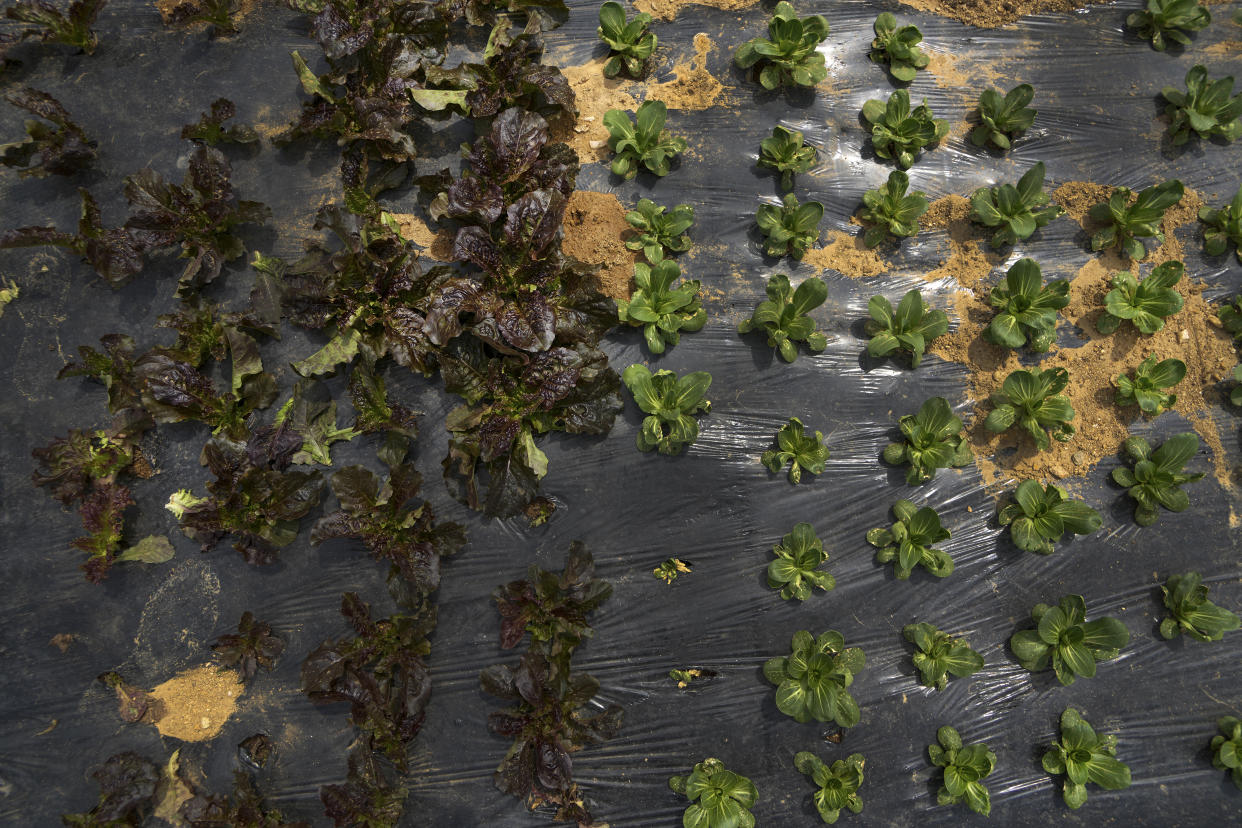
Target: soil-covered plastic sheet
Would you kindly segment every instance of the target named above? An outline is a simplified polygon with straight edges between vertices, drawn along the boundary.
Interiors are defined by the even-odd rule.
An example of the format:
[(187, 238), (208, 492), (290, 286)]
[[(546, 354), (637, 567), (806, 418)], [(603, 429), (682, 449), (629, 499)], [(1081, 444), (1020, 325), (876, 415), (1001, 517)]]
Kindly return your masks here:
[[(599, 820), (617, 828), (676, 826), (687, 803), (666, 782), (710, 755), (756, 782), (758, 825), (818, 825), (809, 782), (793, 769), (793, 754), (809, 749), (825, 760), (865, 755), (864, 811), (844, 825), (983, 825), (962, 806), (936, 806), (940, 776), (925, 752), (943, 724), (995, 750), (991, 824), (1224, 825), (1237, 819), (1242, 795), (1209, 760), (1217, 718), (1242, 711), (1242, 632), (1213, 645), (1159, 637), (1159, 586), (1172, 572), (1201, 571), (1219, 605), (1242, 609), (1237, 480), (1239, 428), (1210, 324), (1196, 326), (1190, 311), (1238, 291), (1242, 270), (1234, 256), (1204, 257), (1197, 221), (1172, 231), (1197, 301), (1169, 324), (1210, 382), (1199, 408), (1126, 423), (1134, 433), (1158, 438), (1193, 428), (1203, 437), (1189, 509), (1141, 531), (1110, 473), (1122, 460), (1112, 448), (1045, 471), (1103, 514), (1104, 528), (1044, 556), (1018, 551), (996, 524), (997, 497), (1021, 456), (995, 442), (991, 465), (944, 472), (918, 489), (878, 461), (900, 418), (937, 394), (968, 415), (997, 357), (968, 344), (929, 355), (918, 370), (866, 357), (861, 325), (869, 297), (918, 287), (963, 331), (973, 304), (1019, 255), (1034, 256), (1048, 278), (1091, 278), (1087, 233), (1068, 215), (996, 257), (981, 229), (945, 222), (898, 246), (861, 251), (850, 216), (891, 167), (874, 156), (859, 116), (864, 101), (891, 92), (889, 77), (867, 59), (873, 19), (886, 8), (921, 28), (932, 62), (908, 88), (952, 129), (909, 170), (912, 187), (935, 199), (1014, 179), (1039, 160), (1048, 166), (1049, 190), (1076, 182), (1141, 188), (1174, 176), (1214, 207), (1233, 197), (1242, 167), (1242, 142), (1168, 146), (1159, 91), (1202, 62), (1214, 76), (1242, 73), (1234, 4), (1213, 6), (1214, 21), (1187, 49), (1157, 53), (1122, 26), (1135, 1), (1029, 17), (989, 30), (887, 2), (800, 2), (798, 12), (826, 15), (829, 78), (812, 92), (768, 93), (732, 65), (732, 48), (765, 30), (769, 8), (663, 4), (655, 71), (645, 84), (602, 84), (595, 3), (574, 2), (568, 23), (547, 35), (549, 59), (568, 70), (583, 110), (573, 140), (584, 156), (578, 187), (634, 204), (640, 196), (695, 206), (694, 249), (679, 258), (684, 274), (704, 282), (708, 325), (654, 360), (635, 329), (614, 331), (604, 345), (618, 371), (633, 362), (714, 376), (699, 441), (675, 458), (635, 450), (640, 415), (631, 400), (607, 438), (548, 438), (545, 490), (560, 506), (546, 527), (485, 520), (452, 500), (440, 481), (444, 414), (455, 404), (435, 382), (398, 369), (386, 374), (395, 398), (422, 411), (415, 458), (437, 514), (467, 525), (470, 545), (445, 564), (430, 663), (435, 694), (412, 752), (405, 826), (521, 826), (548, 820), (494, 789), (490, 775), (509, 744), (488, 732), (486, 714), (500, 705), (477, 686), (481, 668), (517, 657), (500, 649), (492, 590), (537, 563), (559, 571), (571, 540), (584, 540), (614, 590), (576, 662), (602, 682), (601, 700), (627, 710), (619, 737), (575, 755), (574, 770)], [(342, 779), (353, 729), (343, 708), (314, 706), (299, 690), (300, 659), (322, 641), (346, 632), (337, 609), (344, 589), (381, 602), (383, 573), (350, 542), (309, 545), (305, 531), (275, 566), (255, 569), (223, 547), (203, 556), (162, 506), (173, 489), (203, 485), (198, 427), (161, 426), (152, 455), (159, 473), (135, 486), (134, 536), (166, 534), (177, 550), (168, 564), (119, 566), (102, 586), (85, 583), (70, 545), (78, 519), (30, 484), (31, 448), (107, 419), (99, 387), (53, 376), (78, 347), (117, 330), (154, 345), (154, 317), (172, 309), (172, 256), (122, 291), (110, 291), (70, 255), (42, 249), (0, 253), (0, 274), (21, 286), (0, 320), (4, 579), (0, 633), (0, 821), (42, 827), (94, 803), (90, 771), (111, 754), (130, 749), (160, 761), (178, 746), (224, 791), (242, 738), (266, 731), (279, 753), (258, 784), (286, 816), (325, 825), (317, 789)], [(189, 149), (177, 133), (220, 95), (238, 103), (238, 120), (271, 135), (295, 117), (302, 97), (288, 52), (311, 53), (303, 18), (268, 3), (251, 10), (234, 38), (162, 27), (152, 6), (117, 0), (100, 17), (101, 46), (93, 57), (22, 48), (23, 65), (9, 81), (54, 93), (100, 143), (100, 161), (87, 180), (113, 221), (124, 215), (120, 179), (147, 165), (178, 179)], [(213, 738), (186, 742), (117, 718), (114, 698), (94, 677), (110, 669), (149, 689), (211, 661), (209, 645), (251, 609), (287, 638), (277, 669), (252, 681)], [(279, 149), (230, 149), (238, 194), (271, 204), (276, 218), (245, 236), (249, 248), (293, 258), (319, 206), (337, 196), (337, 147), (305, 143)], [(800, 630), (838, 630), (868, 658), (853, 687), (862, 719), (834, 744), (835, 725), (799, 724), (780, 713), (760, 668)], [(1132, 634), (1120, 657), (1069, 688), (1019, 667), (1006, 645), (1034, 605), (1082, 593), (1091, 614), (1117, 616)], [(758, 144), (778, 122), (801, 130), (819, 150), (819, 166), (796, 179), (796, 194), (827, 206), (820, 248), (801, 263), (764, 259), (754, 225), (755, 208), (777, 196), (776, 179), (754, 168)], [(591, 152), (595, 126), (612, 100), (667, 99), (670, 129), (690, 146), (668, 177), (619, 181)], [(1069, 812), (1039, 759), (1067, 705), (1119, 739), (1117, 755), (1133, 769), (1128, 791), (1093, 790), (1085, 807)], [(737, 334), (773, 273), (825, 278), (830, 297), (813, 315), (831, 339), (825, 352), (782, 364), (758, 336)], [(951, 532), (952, 576), (898, 581), (863, 539), (902, 497), (937, 508)], [(1036, 126), (1004, 156), (969, 144), (967, 117), (985, 84), (1006, 89), (1024, 81), (1035, 85)], [(764, 580), (773, 545), (803, 520), (824, 540), (836, 589), (785, 602)], [(985, 658), (985, 668), (937, 693), (919, 685), (901, 629), (920, 620), (965, 637)], [(23, 180), (0, 173), (0, 226), (74, 223), (79, 180)], [(758, 460), (791, 415), (825, 434), (832, 455), (824, 474), (794, 487)], [(418, 173), (432, 173), (471, 136), (471, 125), (448, 119), (417, 128)], [(264, 354), (267, 365), (286, 366), (322, 341), (290, 328)], [(1062, 318), (1060, 347), (1095, 347), (1083, 313)], [(374, 440), (334, 446), (335, 464), (374, 463)], [(694, 569), (667, 587), (651, 570), (674, 555)], [(667, 672), (692, 665), (718, 674), (679, 690)], [(240, 259), (219, 291), (243, 293), (250, 280)], [(424, 216), (412, 189), (390, 201), (392, 211)], [(21, 113), (1, 108), (0, 137), (21, 134)], [(283, 390), (295, 377), (279, 367)]]

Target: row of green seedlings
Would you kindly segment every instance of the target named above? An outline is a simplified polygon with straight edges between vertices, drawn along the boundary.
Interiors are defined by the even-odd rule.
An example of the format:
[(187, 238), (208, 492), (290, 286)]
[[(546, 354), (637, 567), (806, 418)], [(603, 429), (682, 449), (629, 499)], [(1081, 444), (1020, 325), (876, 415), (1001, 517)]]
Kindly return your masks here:
[[(866, 663), (862, 650), (846, 647), (842, 634), (830, 629), (817, 637), (802, 629), (793, 636), (790, 656), (775, 657), (764, 664), (764, 676), (777, 687), (775, 702), (778, 710), (800, 722), (832, 722), (845, 729), (859, 722), (860, 710), (849, 689)], [(1034, 672), (1052, 667), (1062, 685), (1096, 675), (1096, 662), (1114, 659), (1130, 639), (1123, 623), (1109, 616), (1086, 621), (1086, 606), (1081, 595), (1066, 595), (1054, 606), (1038, 604), (1031, 613), (1037, 629), (1016, 632), (1009, 646), (1023, 667)], [(1098, 736), (1076, 710), (1068, 707), (1061, 717), (1061, 739), (1044, 754), (1041, 765), (1051, 775), (1065, 775), (1061, 795), (1069, 808), (1076, 809), (1086, 803), (1089, 782), (1111, 791), (1126, 788), (1131, 782), (1129, 767), (1115, 758), (1116, 736)], [(710, 758), (695, 765), (689, 777), (673, 776), (668, 785), (692, 801), (685, 814), (685, 824), (712, 828), (755, 824), (750, 810), (759, 798), (751, 780), (724, 768), (720, 760)], [(932, 765), (945, 769), (937, 804), (948, 805), (963, 802), (972, 810), (987, 817), (991, 809), (990, 795), (983, 781), (996, 767), (996, 755), (984, 744), (965, 746), (955, 728), (944, 726), (927, 752)], [(1170, 639), (1184, 632), (1199, 641), (1216, 641), (1242, 623), (1236, 615), (1208, 601), (1198, 573), (1172, 576), (1162, 590), (1170, 615), (1160, 622), (1161, 634)], [(902, 635), (914, 646), (913, 661), (923, 685), (942, 691), (951, 677), (968, 677), (983, 668), (983, 658), (962, 639), (952, 637), (927, 622), (904, 626)], [(844, 809), (859, 814), (863, 804), (858, 792), (863, 781), (864, 757), (857, 753), (828, 765), (808, 751), (794, 756), (795, 769), (810, 777), (817, 789), (811, 798), (824, 823), (834, 824)], [(1212, 765), (1227, 772), (1242, 790), (1242, 722), (1230, 716), (1219, 720), (1220, 734), (1211, 739)], [(679, 671), (686, 682), (698, 671)]]
[[(790, 3), (782, 1), (776, 5), (767, 36), (755, 38), (737, 47), (734, 58), (740, 69), (755, 69), (760, 84), (771, 91), (786, 86), (813, 87), (827, 77), (824, 55), (816, 47), (827, 37), (829, 25), (821, 14), (799, 19)], [(1170, 141), (1175, 147), (1187, 143), (1194, 134), (1204, 141), (1215, 138), (1230, 142), (1242, 134), (1242, 95), (1233, 96), (1233, 76), (1212, 80), (1203, 64), (1193, 66), (1185, 77), (1186, 91), (1167, 86), (1163, 91)], [(901, 170), (911, 166), (924, 148), (934, 146), (949, 133), (948, 121), (936, 118), (925, 102), (913, 107), (908, 90), (898, 88), (885, 100), (867, 100), (861, 113), (869, 125), (873, 150), (879, 158), (893, 161)], [(978, 125), (969, 133), (972, 144), (1008, 150), (1014, 138), (1031, 127), (1037, 110), (1027, 107), (1035, 95), (1032, 85), (1021, 84), (1005, 93), (991, 88), (980, 94), (977, 110)], [(882, 13), (874, 23), (875, 35), (870, 54), (872, 61), (887, 64), (894, 80), (908, 81), (929, 62), (918, 46), (922, 35), (914, 25), (899, 26), (892, 14)], [(644, 32), (650, 17), (642, 13), (627, 23), (619, 4), (610, 3), (601, 8), (600, 34), (613, 51), (605, 69), (633, 66), (649, 57), (655, 46), (655, 36)], [(659, 130), (641, 130), (625, 143), (634, 159), (614, 162), (613, 171), (628, 178), (636, 171), (635, 162), (642, 162), (654, 175), (666, 175), (669, 156), (676, 151), (676, 141)], [(1145, 13), (1154, 41), (1178, 32), (1159, 9)], [(798, 202), (787, 195), (784, 207), (795, 210)], [(609, 146), (620, 156), (615, 132)], [(1173, 6), (1189, 0), (1167, 0)]]
[[(438, 354), (459, 368), (445, 382), (475, 405), (502, 391), (523, 396), (493, 405), (507, 413), (525, 411), (515, 440), (531, 472), (516, 485), (498, 485), (504, 497), (496, 512), (535, 506), (534, 518), (545, 518), (552, 504), (532, 497), (543, 463), (530, 432), (607, 430), (619, 404), (616, 375), (592, 345), (616, 317), (588, 283), (589, 271), (560, 257), (556, 230), (578, 165), (563, 144), (546, 145), (546, 121), (511, 105), (467, 154), (477, 174), (490, 175), (498, 162), (523, 165), (510, 177), (545, 190), (501, 193), (498, 223), (485, 203), (482, 220), (459, 219), (479, 251), (501, 224), (500, 246), (521, 247), (520, 260), (475, 289), (466, 308), (437, 304), (442, 314), (430, 331), (424, 317), (439, 297), (466, 293), (445, 269), (420, 270), (415, 250), (375, 198), (405, 179), (412, 146), (400, 127), (417, 116), (415, 95), (385, 111), (394, 129), (368, 131), (353, 123), (364, 103), (387, 95), (386, 76), (363, 68), (406, 71), (391, 62), (390, 37), (404, 37), (429, 47), (445, 34), (443, 26), (408, 30), (393, 16), (364, 45), (351, 41), (350, 58), (318, 77), (295, 52), (294, 64), (312, 100), (284, 139), (342, 137), (346, 211), (334, 206), (321, 211), (315, 228), (332, 230), (340, 246), (311, 242), (306, 256), (291, 265), (255, 254), (256, 286), (246, 310), (225, 312), (201, 299), (198, 292), (245, 250), (233, 226), (266, 218), (266, 207), (234, 198), (227, 159), (213, 147), (196, 148), (183, 186), (147, 170), (127, 180), (126, 193), (139, 212), (121, 228), (105, 228), (87, 191), (78, 234), (31, 226), (4, 234), (0, 247), (58, 244), (78, 253), (117, 288), (143, 269), (146, 253), (179, 243), (188, 262), (177, 289), (183, 308), (160, 322), (178, 333), (177, 343), (138, 355), (131, 337), (105, 336), (103, 352), (83, 346), (81, 361), (61, 373), (96, 378), (108, 388), (113, 428), (72, 433), (35, 453), (43, 465), (35, 479), (67, 503), (79, 501), (88, 536), (74, 544), (88, 553), (87, 576), (99, 581), (117, 560), (165, 561), (173, 551), (165, 538), (151, 538), (123, 551), (123, 513), (130, 500), (121, 475), (150, 473), (137, 441), (155, 422), (203, 421), (215, 434), (202, 455), (216, 478), (203, 498), (183, 489), (168, 504), (188, 535), (209, 548), (229, 534), (248, 562), (265, 565), (297, 537), (300, 520), (318, 503), (323, 486), (320, 471), (290, 471), (289, 464), (331, 465), (331, 444), (372, 432), (384, 436), (379, 456), (391, 469), (386, 481), (360, 466), (341, 470), (331, 482), (343, 510), (316, 524), (311, 541), (356, 536), (391, 566), (390, 589), (401, 613), (376, 621), (358, 595), (346, 594), (341, 607), (357, 634), (318, 647), (303, 666), (303, 688), (318, 702), (348, 701), (360, 734), (351, 750), (349, 779), (321, 790), (326, 812), (339, 824), (392, 824), (399, 818), (406, 789), (377, 759), (403, 772), (407, 745), (419, 730), (430, 687), (424, 658), (435, 617), (430, 597), (439, 581), (439, 559), (465, 542), (460, 526), (436, 523), (427, 504), (411, 505), (420, 480), (404, 459), (415, 430), (413, 413), (388, 400), (377, 362), (386, 356), (415, 370), (434, 371), (438, 347), (462, 332), (457, 313), (473, 313), (472, 345)], [(300, 383), (268, 426), (257, 418), (278, 396), (273, 376), (263, 370), (255, 334), (276, 336), (283, 313), (304, 326), (334, 331), (327, 346), (294, 367), (309, 379), (349, 365), (355, 425), (338, 427), (335, 401), (315, 399), (309, 383)], [(494, 29), (485, 64), (461, 64), (474, 86), (460, 101), (483, 119), (508, 104), (573, 106), (565, 79), (525, 98), (508, 99), (499, 70), (535, 71), (541, 51), (537, 26), (514, 36), (505, 23)], [(28, 127), (29, 140), (15, 151), (26, 174), (75, 172), (95, 147), (51, 97), (27, 89), (22, 100), (57, 128)], [(183, 135), (204, 144), (256, 141), (254, 130), (224, 126), (234, 107), (222, 99)], [(496, 420), (474, 413), (454, 419), (453, 470), (472, 478), (478, 455), (469, 442)], [(492, 369), (495, 386), (460, 388), (461, 376), (503, 361), (523, 376)], [(222, 392), (201, 368), (227, 358), (233, 363), (230, 387)], [(489, 356), (488, 345), (534, 348), (536, 358), (525, 360)], [(506, 205), (538, 225), (532, 239), (506, 219)], [(506, 449), (494, 428), (484, 460), (503, 464)], [(331, 5), (328, 11), (361, 26), (370, 12)], [(338, 54), (339, 29), (320, 31), (325, 53)], [(432, 183), (453, 195), (455, 182), (442, 176)], [(521, 300), (545, 304), (522, 318)], [(561, 420), (558, 393), (574, 411)], [(509, 137), (525, 142), (514, 157)]]

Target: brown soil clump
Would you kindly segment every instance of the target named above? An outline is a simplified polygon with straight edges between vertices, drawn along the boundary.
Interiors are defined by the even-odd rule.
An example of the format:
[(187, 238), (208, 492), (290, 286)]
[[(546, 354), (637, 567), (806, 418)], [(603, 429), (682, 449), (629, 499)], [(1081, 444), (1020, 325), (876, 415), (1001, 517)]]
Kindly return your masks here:
[(414, 214), (395, 214), (391, 216), (397, 221), (402, 236), (416, 244), (423, 249), (423, 255), (436, 261), (443, 262), (455, 261), (452, 253), (454, 238), (450, 231), (443, 229), (436, 231)]
[(205, 665), (184, 672), (152, 689), (150, 695), (162, 702), (165, 711), (155, 724), (161, 735), (193, 742), (204, 741), (215, 737), (228, 719), (236, 710), (238, 699), (245, 689), (237, 672), (212, 665)]
[(611, 153), (607, 146), (609, 134), (603, 123), (603, 116), (609, 109), (619, 109), (625, 111), (636, 111), (638, 103), (630, 89), (636, 84), (621, 78), (607, 79), (602, 71), (607, 57), (599, 57), (581, 65), (561, 68), (574, 92), (579, 115), (569, 134), (554, 136), (568, 143), (576, 152), (583, 163), (606, 160)]
[(759, 0), (635, 0), (634, 6), (638, 11), (646, 13), (657, 19), (666, 21), (674, 19), (685, 7), (692, 5), (700, 5), (728, 11), (735, 11), (749, 8), (758, 4)]
[(1010, 24), (1027, 15), (1058, 11), (1070, 11), (1090, 4), (1093, 0), (902, 0), (903, 4), (917, 9), (957, 20), (971, 26), (982, 28), (994, 28)]
[(938, 86), (944, 89), (968, 90), (974, 88), (977, 84), (977, 77), (958, 68), (958, 58), (952, 55), (926, 48), (925, 53), (930, 60), (925, 70), (930, 73)]
[(924, 229), (944, 229), (948, 236), (950, 255), (940, 266), (927, 274), (925, 278), (930, 282), (950, 277), (966, 290), (977, 290), (990, 275), (995, 267), (1000, 264), (1001, 258), (991, 251), (985, 251), (980, 245), (980, 240), (986, 237), (984, 230), (974, 225), (970, 219), (970, 200), (958, 195), (948, 195), (933, 201), (919, 221)]
[(674, 77), (672, 81), (648, 84), (646, 98), (663, 101), (669, 109), (693, 111), (699, 111), (718, 105), (725, 86), (706, 70), (707, 56), (716, 46), (705, 33), (694, 34), (693, 43), (695, 54), (689, 60), (675, 64), (672, 69)]
[(831, 269), (851, 278), (868, 278), (888, 272), (889, 266), (873, 249), (869, 249), (864, 245), (862, 236), (852, 236), (841, 231), (835, 230), (829, 232), (827, 245), (807, 250), (802, 261), (822, 270)]
[(625, 237), (633, 230), (625, 219), (627, 211), (615, 194), (576, 190), (569, 197), (564, 219), (562, 249), (568, 255), (587, 263), (601, 265), (597, 274), (602, 292), (615, 299), (627, 299), (631, 296), (634, 265), (640, 252), (629, 250), (625, 245)]

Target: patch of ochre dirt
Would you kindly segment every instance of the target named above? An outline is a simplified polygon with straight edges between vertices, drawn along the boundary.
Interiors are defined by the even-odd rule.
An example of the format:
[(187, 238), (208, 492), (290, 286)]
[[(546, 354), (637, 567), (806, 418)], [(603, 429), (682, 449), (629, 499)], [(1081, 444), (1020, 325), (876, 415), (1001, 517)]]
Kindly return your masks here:
[(228, 669), (221, 669), (214, 665), (203, 665), (183, 672), (152, 689), (149, 694), (163, 703), (164, 713), (154, 724), (162, 735), (193, 742), (209, 740), (217, 735), (230, 716), (235, 712), (239, 698), (245, 690), (238, 672)]
[(570, 195), (564, 217), (562, 249), (566, 254), (585, 262), (602, 266), (597, 274), (602, 292), (615, 299), (627, 299), (631, 296), (634, 265), (641, 253), (626, 248), (625, 240), (633, 230), (625, 219), (627, 211), (615, 194), (576, 190)]

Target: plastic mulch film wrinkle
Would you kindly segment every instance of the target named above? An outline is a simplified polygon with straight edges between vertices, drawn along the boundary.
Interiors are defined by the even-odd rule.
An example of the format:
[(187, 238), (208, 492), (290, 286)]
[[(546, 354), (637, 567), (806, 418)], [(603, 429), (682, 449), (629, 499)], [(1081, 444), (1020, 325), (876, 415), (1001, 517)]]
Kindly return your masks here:
[[(636, 329), (618, 329), (604, 344), (617, 370), (638, 361), (679, 372), (706, 370), (714, 377), (699, 440), (679, 457), (638, 453), (633, 440), (642, 418), (631, 400), (607, 438), (548, 438), (546, 492), (562, 507), (543, 529), (483, 520), (451, 500), (440, 481), (444, 414), (455, 404), (435, 384), (399, 369), (385, 374), (393, 397), (422, 412), (414, 457), (438, 516), (467, 524), (471, 543), (445, 565), (430, 663), (434, 690), (425, 726), (412, 745), (405, 826), (519, 826), (547, 820), (494, 789), (490, 775), (509, 743), (487, 732), (486, 714), (500, 705), (477, 688), (480, 668), (518, 658), (500, 650), (492, 591), (536, 562), (558, 572), (571, 539), (583, 539), (616, 593), (593, 617), (596, 634), (575, 659), (627, 713), (620, 736), (574, 755), (574, 772), (600, 820), (618, 828), (679, 825), (686, 803), (666, 783), (710, 755), (756, 782), (759, 825), (818, 825), (809, 784), (792, 762), (805, 749), (827, 762), (858, 752), (866, 758), (862, 814), (841, 819), (861, 825), (952, 825), (982, 821), (963, 807), (935, 805), (940, 779), (925, 750), (946, 723), (999, 755), (989, 785), (993, 824), (1224, 824), (1239, 811), (1239, 793), (1209, 762), (1207, 747), (1221, 715), (1238, 715), (1241, 636), (1212, 644), (1159, 638), (1159, 586), (1171, 573), (1199, 570), (1220, 606), (1242, 608), (1236, 494), (1211, 474), (1189, 488), (1191, 509), (1139, 531), (1124, 493), (1107, 478), (1121, 458), (1110, 455), (1066, 485), (1104, 516), (1104, 529), (1042, 556), (1018, 551), (995, 523), (996, 502), (974, 467), (943, 471), (919, 488), (877, 459), (903, 416), (938, 394), (969, 416), (966, 368), (929, 354), (918, 371), (864, 357), (866, 301), (878, 292), (894, 300), (914, 285), (956, 325), (953, 278), (924, 279), (950, 256), (947, 233), (933, 229), (880, 252), (880, 267), (825, 256), (835, 267), (763, 258), (753, 217), (758, 204), (777, 198), (777, 179), (753, 166), (759, 143), (778, 122), (800, 130), (820, 150), (817, 168), (795, 177), (794, 193), (825, 204), (824, 233), (857, 233), (849, 217), (892, 168), (874, 157), (859, 115), (863, 102), (892, 92), (885, 70), (867, 60), (877, 2), (801, 3), (798, 12), (828, 16), (827, 79), (813, 92), (767, 93), (731, 65), (732, 48), (764, 31), (769, 10), (686, 6), (672, 22), (660, 21), (653, 83), (668, 83), (707, 38), (703, 68), (724, 86), (714, 107), (670, 110), (668, 128), (691, 145), (668, 177), (619, 182), (603, 164), (584, 161), (579, 187), (696, 208), (692, 250), (678, 258), (685, 277), (703, 280), (708, 324), (653, 360)], [(309, 546), (305, 531), (275, 566), (256, 571), (224, 547), (203, 557), (160, 506), (176, 487), (202, 488), (198, 431), (173, 425), (157, 431), (159, 474), (135, 484), (134, 535), (168, 534), (178, 553), (167, 565), (119, 567), (101, 587), (84, 584), (69, 546), (78, 522), (29, 482), (31, 447), (106, 416), (98, 387), (51, 379), (76, 347), (120, 329), (153, 344), (152, 320), (172, 307), (171, 257), (117, 294), (92, 283), (72, 255), (6, 250), (0, 268), (22, 287), (0, 321), (6, 438), (0, 445), (5, 574), (0, 711), (0, 822), (44, 826), (95, 801), (89, 772), (117, 751), (134, 750), (161, 764), (173, 749), (205, 769), (210, 789), (226, 791), (238, 741), (264, 730), (280, 751), (257, 784), (287, 816), (324, 824), (317, 788), (343, 780), (352, 727), (344, 711), (315, 707), (298, 691), (300, 659), (322, 641), (345, 633), (337, 608), (344, 588), (380, 603), (383, 572), (348, 542)], [(1157, 53), (1122, 29), (1133, 3), (1023, 19), (1010, 27), (982, 30), (900, 6), (897, 19), (919, 25), (932, 63), (908, 88), (952, 128), (908, 170), (912, 186), (935, 198), (1015, 179), (1038, 160), (1047, 164), (1049, 189), (1076, 180), (1141, 188), (1176, 176), (1216, 207), (1237, 190), (1242, 143), (1168, 148), (1158, 92), (1202, 61), (1214, 76), (1242, 72), (1230, 5), (1213, 6), (1214, 21), (1185, 51)], [(101, 17), (102, 45), (92, 58), (43, 54), (21, 70), (20, 82), (54, 93), (100, 143), (97, 191), (106, 215), (121, 215), (120, 178), (148, 163), (166, 173), (184, 163), (178, 130), (222, 94), (237, 102), (240, 120), (275, 130), (294, 117), (301, 99), (287, 53), (307, 45), (301, 21), (279, 7), (256, 10), (232, 39), (159, 28), (148, 6), (116, 2)], [(288, 639), (275, 673), (259, 675), (214, 740), (180, 744), (144, 724), (124, 725), (96, 675), (113, 669), (144, 688), (210, 661), (209, 643), (251, 608)], [(272, 205), (276, 220), (247, 234), (248, 248), (294, 256), (319, 204), (337, 196), (336, 147), (311, 144), (231, 151), (237, 192)], [(835, 744), (835, 724), (799, 724), (779, 712), (760, 668), (800, 630), (838, 630), (868, 658), (852, 688), (862, 719)], [(1032, 675), (1017, 665), (1006, 644), (1035, 605), (1082, 593), (1092, 617), (1111, 614), (1126, 623), (1132, 642), (1093, 679), (1062, 688), (1050, 671)], [(1079, 709), (1100, 732), (1114, 733), (1135, 781), (1125, 792), (1093, 790), (1084, 809), (1069, 812), (1038, 760), (1067, 705)], [(828, 349), (785, 365), (757, 335), (736, 334), (774, 273), (825, 278), (829, 299), (812, 314), (829, 336)], [(864, 539), (901, 497), (936, 508), (953, 537), (940, 545), (957, 563), (950, 577), (897, 580)], [(1036, 125), (1004, 156), (969, 144), (965, 119), (986, 84), (1005, 90), (1023, 81), (1035, 86)], [(765, 581), (772, 547), (799, 522), (809, 522), (824, 543), (836, 589), (785, 602)], [(901, 628), (919, 620), (968, 639), (986, 666), (938, 692), (920, 686)], [(1081, 226), (1064, 216), (990, 262), (989, 286), (1021, 255), (1035, 257), (1047, 278), (1072, 278), (1091, 258)], [(2, 227), (75, 221), (77, 181), (33, 181), (0, 175)], [(793, 486), (758, 461), (791, 415), (825, 434), (831, 454), (825, 473)], [(1205, 258), (1194, 222), (1177, 231), (1188, 273), (1214, 300), (1239, 290), (1242, 272), (1232, 256)], [(549, 57), (566, 67), (600, 58), (595, 4), (574, 3), (569, 23), (548, 35)], [(418, 126), (419, 173), (434, 171), (471, 132), (458, 120)], [(1234, 469), (1240, 451), (1235, 413), (1219, 406), (1208, 413), (1222, 434), (1224, 457), (1201, 448), (1190, 470)], [(290, 329), (263, 352), (270, 365), (287, 365), (320, 343)], [(335, 445), (336, 466), (374, 462), (374, 442)], [(694, 571), (666, 587), (651, 571), (669, 556), (692, 562)], [(1172, 412), (1134, 430), (1161, 439), (1192, 425)], [(680, 691), (667, 671), (692, 665), (719, 674)], [(0, 135), (20, 133), (20, 112), (0, 110)], [(250, 279), (238, 262), (225, 289), (242, 291)], [(58, 633), (74, 636), (65, 652), (48, 643)], [(416, 211), (412, 190), (393, 209)], [(1063, 342), (1079, 335), (1062, 320)]]

